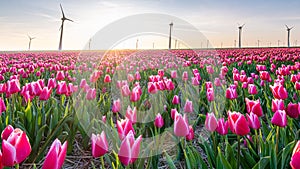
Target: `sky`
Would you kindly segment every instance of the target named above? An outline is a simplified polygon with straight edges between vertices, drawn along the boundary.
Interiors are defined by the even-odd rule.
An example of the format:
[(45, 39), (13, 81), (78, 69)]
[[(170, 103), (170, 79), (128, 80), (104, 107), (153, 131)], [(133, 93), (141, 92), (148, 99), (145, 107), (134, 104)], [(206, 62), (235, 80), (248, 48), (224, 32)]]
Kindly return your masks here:
[[(97, 34), (102, 29), (123, 18), (145, 13), (166, 14), (179, 18), (194, 26), (200, 32), (204, 35), (205, 39), (200, 39), (194, 47), (206, 47), (207, 39), (212, 47), (234, 47), (234, 41), (238, 39), (238, 24), (245, 24), (242, 34), (242, 45), (245, 47), (257, 47), (260, 40), (260, 46), (278, 46), (278, 41), (280, 46), (287, 45), (287, 32), (284, 24), (295, 27), (291, 30), (291, 46), (300, 45), (300, 6), (299, 0), (229, 0), (198, 0), (193, 1), (171, 0), (91, 0), (87, 1), (81, 0), (12, 0), (8, 1), (4, 0), (0, 0), (0, 51), (23, 50), (28, 50), (28, 35), (37, 38), (32, 40), (31, 47), (32, 50), (58, 50), (61, 20), (60, 2), (62, 4), (66, 17), (75, 21), (73, 22), (65, 22), (64, 26), (63, 45), (63, 50), (80, 50), (86, 48), (90, 38), (92, 46), (96, 46), (93, 42), (94, 38), (101, 38), (101, 35)], [(168, 48), (168, 43), (169, 23), (166, 23), (164, 36), (144, 35), (131, 36), (114, 44), (113, 48), (136, 48), (136, 39), (138, 39), (138, 48)], [(175, 35), (181, 30), (175, 21), (172, 32)], [(107, 32), (108, 35), (114, 36), (115, 32)], [(124, 32), (122, 25), (117, 31)], [(139, 22), (132, 26), (137, 26), (144, 23)], [(176, 47), (174, 38), (172, 48)], [(182, 42), (180, 47), (184, 47), (184, 42)], [(180, 41), (178, 38), (177, 48)]]

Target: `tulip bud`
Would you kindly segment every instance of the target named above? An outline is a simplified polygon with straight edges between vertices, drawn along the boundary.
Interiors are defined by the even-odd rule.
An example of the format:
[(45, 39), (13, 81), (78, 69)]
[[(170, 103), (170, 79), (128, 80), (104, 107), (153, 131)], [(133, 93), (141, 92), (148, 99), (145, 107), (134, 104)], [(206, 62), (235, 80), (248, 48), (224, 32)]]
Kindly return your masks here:
[(154, 125), (158, 128), (159, 128), (163, 127), (164, 123), (163, 117), (162, 117), (160, 113), (159, 112), (155, 118)]

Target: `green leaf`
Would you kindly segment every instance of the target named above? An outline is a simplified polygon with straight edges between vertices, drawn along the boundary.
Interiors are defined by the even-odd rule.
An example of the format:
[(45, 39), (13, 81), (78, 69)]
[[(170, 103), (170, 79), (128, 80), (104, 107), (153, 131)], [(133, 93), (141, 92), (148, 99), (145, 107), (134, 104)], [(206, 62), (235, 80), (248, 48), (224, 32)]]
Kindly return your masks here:
[(222, 153), (220, 147), (218, 147), (218, 157), (216, 157), (220, 159), (218, 160), (220, 160), (223, 167), (223, 168), (228, 169), (232, 169), (231, 165), (230, 164), (226, 159)]
[(172, 158), (170, 157), (166, 151), (164, 153), (166, 157), (166, 159), (170, 169), (176, 169), (176, 167), (174, 163)]
[(271, 156), (270, 158), (270, 156), (266, 156), (266, 157), (261, 158), (259, 162), (257, 163), (256, 164), (252, 169), (265, 169), (269, 163), (270, 161)]

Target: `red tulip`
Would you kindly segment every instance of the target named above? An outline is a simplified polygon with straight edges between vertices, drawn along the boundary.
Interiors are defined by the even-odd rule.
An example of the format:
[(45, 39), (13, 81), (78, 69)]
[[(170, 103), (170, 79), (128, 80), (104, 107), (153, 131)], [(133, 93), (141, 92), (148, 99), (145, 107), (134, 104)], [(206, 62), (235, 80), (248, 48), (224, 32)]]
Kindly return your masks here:
[(194, 131), (192, 126), (190, 124), (189, 129), (189, 134), (186, 135), (186, 140), (189, 141), (193, 140), (194, 138)]
[(272, 102), (272, 108), (271, 108), (273, 112), (276, 112), (278, 110), (285, 110), (285, 108), (284, 101), (280, 99), (273, 99)]
[(224, 118), (220, 118), (218, 121), (216, 131), (217, 132), (221, 135), (226, 135), (228, 132), (228, 122), (226, 121), (225, 123)]
[(92, 146), (92, 156), (95, 158), (101, 157), (102, 156), (108, 152), (108, 144), (104, 130), (103, 132), (102, 130), (101, 134), (96, 134), (98, 135), (92, 134), (91, 138)]
[(260, 127), (260, 123), (259, 119), (257, 115), (251, 112), (250, 111), (250, 115), (248, 114), (246, 114), (248, 122), (250, 128), (257, 129), (261, 128)]
[(174, 127), (174, 134), (179, 137), (184, 137), (189, 134), (189, 127), (188, 120), (186, 114), (184, 114), (183, 118), (182, 115), (178, 113), (175, 114)]
[(117, 123), (117, 127), (118, 133), (120, 140), (123, 140), (127, 134), (131, 131), (135, 134), (135, 133), (132, 123), (132, 122), (128, 119), (123, 120), (122, 118), (120, 122), (118, 119)]
[(260, 101), (259, 99), (255, 101), (251, 100), (250, 101), (247, 97), (245, 100), (246, 102), (247, 112), (249, 113), (253, 112), (255, 114), (259, 117), (261, 117), (263, 115), (263, 111), (261, 105), (260, 106)]
[(164, 120), (160, 113), (158, 113), (155, 118), (154, 125), (158, 128), (159, 128), (163, 127), (164, 123)]
[(205, 126), (208, 131), (213, 132), (216, 130), (218, 124), (216, 123), (218, 123), (216, 118), (214, 114), (215, 113), (207, 113), (205, 122)]
[(66, 140), (62, 146), (61, 143), (58, 139), (55, 139), (55, 140), (52, 144), (45, 158), (44, 165), (43, 163), (42, 169), (58, 169), (62, 168), (64, 161), (66, 157), (67, 149), (67, 142)]
[(121, 143), (120, 148), (118, 154), (119, 159), (123, 165), (127, 166), (128, 165), (134, 163), (137, 158), (138, 158), (140, 150), (140, 145), (142, 140), (142, 136), (139, 136), (135, 141), (134, 136), (134, 134), (131, 130), (126, 136), (122, 142)]
[(248, 124), (248, 122), (246, 120), (245, 116), (238, 112), (230, 112), (229, 110), (228, 115), (228, 122), (230, 130), (234, 133), (241, 136), (247, 135), (250, 131)]
[(133, 111), (129, 105), (128, 106), (128, 107), (126, 111), (126, 116), (125, 114), (126, 118), (128, 118), (134, 125), (137, 121), (137, 110), (135, 106), (133, 109)]
[(290, 164), (291, 168), (294, 169), (300, 169), (300, 162), (299, 164), (300, 158), (300, 141), (299, 139), (293, 150), (291, 159)]
[(39, 96), (39, 100), (48, 100), (49, 99), (51, 95), (51, 91), (53, 90), (49, 89), (47, 88), (49, 87), (44, 87), (41, 92)]
[(271, 120), (272, 124), (273, 124), (280, 127), (285, 127), (287, 124), (287, 119), (285, 110), (277, 110), (273, 116)]
[(120, 99), (115, 100), (113, 101), (112, 112), (115, 113), (120, 112), (121, 108), (121, 104)]
[(0, 116), (3, 114), (1, 113), (6, 111), (6, 106), (2, 98), (0, 96)]
[(295, 84), (295, 88), (296, 90), (300, 90), (300, 82), (296, 82)]
[(110, 83), (111, 82), (111, 78), (110, 75), (106, 74), (108, 75), (105, 75), (104, 79), (104, 83)]
[[(27, 137), (25, 132), (24, 132), (18, 128), (14, 129), (11, 133), (12, 126), (7, 126), (8, 130), (6, 128), (2, 134), (3, 141), (2, 144), (2, 164), (5, 166), (13, 166), (20, 163), (26, 159), (29, 155), (31, 151), (31, 148), (28, 137)], [(7, 136), (9, 132), (11, 132), (9, 136), (8, 137)], [(5, 137), (6, 137), (8, 138), (6, 140)]]
[(261, 71), (259, 72), (260, 74), (260, 79), (263, 80), (268, 81), (270, 77), (270, 76), (269, 72), (265, 71)]
[(289, 103), (287, 107), (287, 108), (286, 112), (289, 117), (294, 118), (298, 118), (298, 117), (300, 113), (300, 103)]

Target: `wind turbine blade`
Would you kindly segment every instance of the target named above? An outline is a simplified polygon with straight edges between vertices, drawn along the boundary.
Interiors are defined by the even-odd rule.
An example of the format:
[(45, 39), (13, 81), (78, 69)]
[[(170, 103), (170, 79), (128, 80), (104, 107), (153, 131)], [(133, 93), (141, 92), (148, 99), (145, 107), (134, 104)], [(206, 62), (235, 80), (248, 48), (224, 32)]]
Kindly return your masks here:
[(75, 22), (73, 20), (66, 18), (64, 19), (72, 22)]
[(244, 24), (240, 27), (244, 27), (245, 26), (245, 22)]
[(290, 30), (294, 28), (294, 26), (290, 28)]
[(63, 10), (61, 3), (60, 5), (61, 10), (63, 17), (64, 19), (65, 17)]
[(285, 25), (288, 30), (290, 28), (286, 25)]

